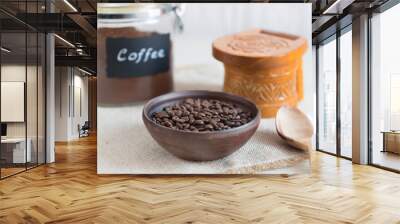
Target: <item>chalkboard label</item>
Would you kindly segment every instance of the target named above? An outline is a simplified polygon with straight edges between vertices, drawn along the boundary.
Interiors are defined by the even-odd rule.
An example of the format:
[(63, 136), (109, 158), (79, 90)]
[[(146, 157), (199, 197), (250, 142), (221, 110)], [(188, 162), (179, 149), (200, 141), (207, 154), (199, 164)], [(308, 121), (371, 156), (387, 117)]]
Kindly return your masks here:
[(170, 69), (170, 50), (171, 46), (169, 34), (159, 34), (146, 37), (128, 38), (109, 38), (106, 40), (107, 64), (107, 76), (114, 78), (140, 77), (141, 76), (154, 75), (159, 73), (166, 72)]

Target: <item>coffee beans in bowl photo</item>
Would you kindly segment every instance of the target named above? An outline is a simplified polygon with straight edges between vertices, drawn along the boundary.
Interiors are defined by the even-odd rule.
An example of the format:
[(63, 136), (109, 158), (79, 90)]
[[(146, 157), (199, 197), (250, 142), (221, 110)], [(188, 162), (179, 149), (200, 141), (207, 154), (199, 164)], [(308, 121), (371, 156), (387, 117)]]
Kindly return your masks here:
[(260, 113), (255, 104), (245, 98), (238, 96), (222, 92), (200, 91), (182, 91), (167, 94), (154, 98), (147, 103), (143, 110), (143, 120), (147, 129), (156, 142), (165, 149), (176, 156), (186, 160), (201, 161), (215, 160), (226, 156), (236, 151), (247, 142), (257, 129), (260, 121)]

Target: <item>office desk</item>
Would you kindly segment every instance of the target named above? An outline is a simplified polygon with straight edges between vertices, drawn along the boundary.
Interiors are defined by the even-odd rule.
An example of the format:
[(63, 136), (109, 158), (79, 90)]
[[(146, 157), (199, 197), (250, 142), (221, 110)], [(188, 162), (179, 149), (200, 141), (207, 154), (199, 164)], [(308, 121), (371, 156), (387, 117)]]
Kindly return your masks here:
[(6, 163), (20, 163), (31, 162), (31, 147), (32, 143), (30, 138), (28, 138), (26, 142), (28, 143), (26, 149), (26, 153), (25, 150), (25, 138), (8, 138), (4, 139), (1, 139), (1, 155), (2, 159), (5, 159)]
[(383, 135), (383, 152), (390, 152), (400, 154), (400, 132), (398, 131), (385, 131), (380, 133), (384, 134)]

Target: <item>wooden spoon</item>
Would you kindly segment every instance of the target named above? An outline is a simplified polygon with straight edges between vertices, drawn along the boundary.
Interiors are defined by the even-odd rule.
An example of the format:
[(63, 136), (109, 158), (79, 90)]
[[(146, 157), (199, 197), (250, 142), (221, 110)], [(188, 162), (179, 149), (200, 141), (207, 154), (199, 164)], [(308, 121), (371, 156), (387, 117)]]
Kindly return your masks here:
[(298, 149), (306, 151), (312, 151), (312, 137), (314, 132), (314, 128), (312, 123), (309, 117), (303, 112), (299, 109), (295, 107), (287, 106), (282, 106), (278, 111), (276, 117), (276, 129), (279, 136), (285, 140), (288, 144)]

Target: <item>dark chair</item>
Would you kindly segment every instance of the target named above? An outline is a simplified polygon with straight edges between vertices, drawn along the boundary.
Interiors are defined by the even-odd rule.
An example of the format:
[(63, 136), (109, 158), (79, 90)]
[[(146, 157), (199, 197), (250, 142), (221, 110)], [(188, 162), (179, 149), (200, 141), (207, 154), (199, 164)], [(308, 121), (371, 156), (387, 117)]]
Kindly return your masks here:
[(87, 137), (89, 134), (90, 125), (89, 121), (85, 121), (85, 122), (82, 126), (78, 125), (79, 137), (79, 138), (83, 137)]

